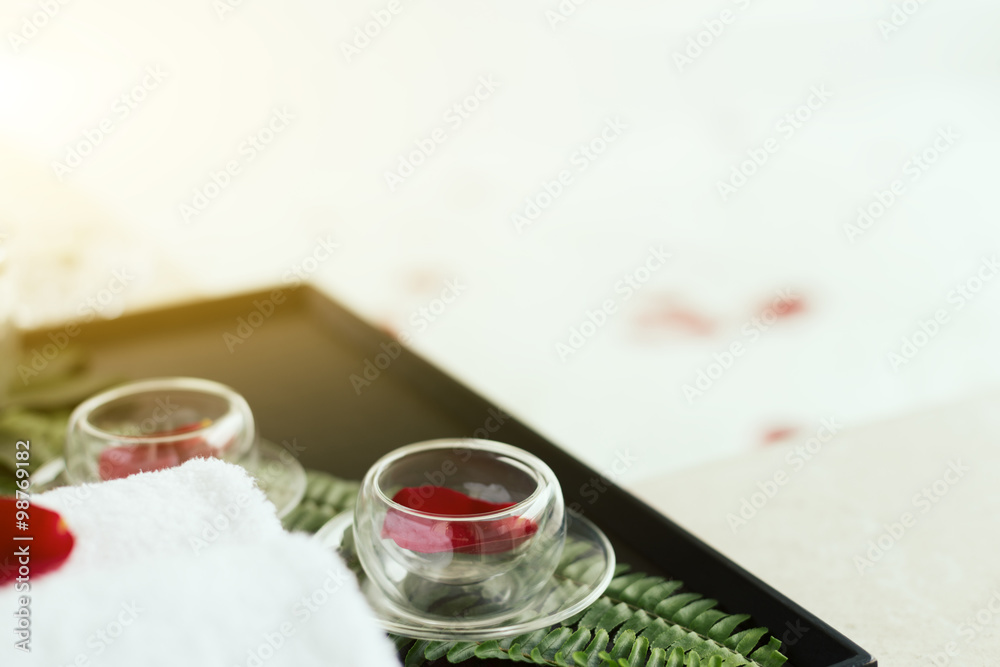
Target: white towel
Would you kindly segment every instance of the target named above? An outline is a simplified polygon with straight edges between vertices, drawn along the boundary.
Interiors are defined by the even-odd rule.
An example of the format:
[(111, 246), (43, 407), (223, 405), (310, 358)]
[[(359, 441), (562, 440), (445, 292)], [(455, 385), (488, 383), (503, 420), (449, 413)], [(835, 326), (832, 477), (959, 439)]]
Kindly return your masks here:
[(216, 460), (192, 460), (179, 467), (83, 487), (62, 488), (37, 496), (33, 502), (61, 513), (77, 540), (72, 556), (60, 569), (31, 581), (31, 653), (15, 649), (13, 612), (20, 596), (10, 584), (0, 589), (0, 665), (99, 667), (170, 666), (252, 667), (309, 666), (379, 667), (399, 664), (391, 643), (378, 627), (351, 574), (338, 557), (306, 536), (283, 532), (272, 506), (242, 468)]

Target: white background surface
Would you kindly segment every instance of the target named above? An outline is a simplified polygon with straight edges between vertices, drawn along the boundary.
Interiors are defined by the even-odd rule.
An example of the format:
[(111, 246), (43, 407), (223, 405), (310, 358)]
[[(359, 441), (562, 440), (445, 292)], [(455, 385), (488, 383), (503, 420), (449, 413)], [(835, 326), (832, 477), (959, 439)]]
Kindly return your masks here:
[[(637, 489), (662, 488), (665, 474), (739, 454), (764, 466), (783, 449), (749, 454), (770, 438), (801, 442), (827, 417), (852, 427), (981, 394), (1000, 380), (1000, 287), (992, 280), (958, 311), (953, 295), (1000, 246), (996, 186), (1000, 107), (1000, 6), (990, 1), (906, 3), (915, 13), (888, 35), (878, 22), (891, 20), (894, 3), (855, 0), (811, 6), (784, 0), (672, 4), (589, 0), (554, 28), (545, 16), (554, 3), (404, 2), (392, 21), (349, 63), (340, 46), (387, 4), (246, 0), (221, 18), (211, 0), (166, 2), (70, 1), (15, 52), (10, 39), (39, 8), (34, 2), (5, 2), (0, 13), (0, 251), (7, 254), (19, 321), (27, 326), (79, 314), (122, 267), (136, 276), (100, 315), (278, 282), (329, 237), (341, 247), (309, 277), (383, 327), (411, 333), (415, 347), (609, 476), (615, 459), (633, 461), (617, 480)], [(770, 515), (776, 541), (727, 538), (723, 507), (705, 517), (670, 496), (663, 507), (822, 615), (850, 619), (846, 606), (872, 613), (845, 629), (869, 648), (896, 651), (905, 636), (912, 651), (932, 651), (986, 592), (988, 572), (951, 557), (883, 565), (876, 590), (863, 578), (830, 578), (809, 592), (814, 575), (787, 564), (832, 563), (801, 545), (835, 551), (836, 567), (849, 569), (854, 514), (865, 514), (867, 536), (909, 496), (854, 496), (896, 479), (916, 451), (929, 455), (965, 436), (939, 423), (915, 450), (896, 440), (873, 466), (864, 447), (843, 448), (837, 486), (823, 491), (798, 481), (804, 508), (825, 507), (828, 514)], [(616, 117), (628, 128), (521, 234), (510, 219), (570, 162), (577, 149)], [(740, 329), (782, 290), (791, 290), (804, 306), (751, 341)], [(243, 167), (210, 206), (186, 223), (179, 211), (226, 161), (237, 159)], [(562, 361), (556, 349), (607, 298), (617, 298), (618, 310), (579, 352)], [(393, 192), (383, 175), (438, 126), (448, 138)], [(843, 228), (897, 178), (906, 188), (884, 216), (852, 243)], [(723, 202), (717, 184), (770, 137), (779, 147), (739, 191)], [(615, 284), (661, 245), (674, 256), (631, 300), (615, 293)], [(704, 395), (689, 403), (682, 390), (736, 340), (747, 349)], [(894, 370), (887, 355), (942, 308), (949, 319), (910, 362)], [(296, 118), (250, 163), (239, 146), (281, 107)], [(735, 17), (689, 66), (678, 68), (673, 56), (725, 9)], [(52, 166), (109, 116), (115, 128), (61, 181)], [(141, 81), (146, 67), (161, 67), (167, 76), (125, 119), (114, 115), (115, 101)], [(916, 182), (904, 170), (906, 162), (932, 145), (942, 127), (960, 137)], [(457, 129), (446, 123), (445, 113), (491, 75), (500, 85)], [(776, 125), (806, 102), (815, 86), (832, 94), (791, 137)], [(468, 287), (431, 325), (419, 328), (420, 312), (454, 279)], [(948, 547), (957, 553), (971, 525), (968, 513), (955, 508)], [(850, 592), (884, 593), (904, 606), (868, 606)], [(704, 487), (711, 473), (671, 476), (678, 489)], [(958, 588), (953, 597), (910, 592), (932, 581)], [(928, 617), (940, 632), (916, 636), (912, 619)], [(753, 488), (736, 461), (705, 470), (727, 470)], [(866, 470), (864, 485), (844, 470)], [(823, 504), (841, 496), (852, 505)]]
[[(342, 247), (310, 277), (377, 322), (404, 331), (451, 277), (469, 287), (430, 327), (414, 332), (414, 345), (600, 468), (610, 465), (615, 447), (627, 447), (641, 462), (625, 479), (666, 472), (756, 446), (771, 428), (811, 428), (825, 415), (855, 424), (995, 386), (1000, 360), (994, 353), (1000, 292), (990, 283), (959, 313), (947, 295), (998, 248), (996, 176), (1000, 8), (989, 2), (926, 3), (897, 30), (882, 36), (892, 5), (850, 2), (810, 10), (791, 2), (686, 4), (588, 2), (552, 28), (542, 6), (526, 3), (403, 3), (388, 25), (349, 63), (341, 49), (382, 5), (247, 1), (223, 15), (209, 0), (160, 3), (103, 1), (65, 4), (30, 40), (10, 45), (38, 9), (32, 2), (6, 2), (0, 18), (8, 43), (0, 59), (0, 136), (4, 137), (1, 223), (21, 266), (21, 321), (58, 318), (106, 285), (114, 267), (131, 267), (139, 276), (102, 315), (162, 301), (274, 282), (311, 252), (317, 236), (331, 235)], [(780, 290), (799, 294), (806, 308), (749, 342), (739, 329)], [(575, 180), (532, 225), (518, 233), (510, 217), (564, 167)], [(704, 395), (689, 403), (681, 389), (734, 341), (747, 342), (746, 352)], [(618, 311), (579, 352), (563, 360), (555, 349), (609, 296), (619, 300)], [(942, 307), (951, 319), (912, 362), (894, 370), (886, 357)], [(449, 137), (393, 192), (383, 174), (437, 126)], [(650, 245), (663, 246), (674, 258), (626, 303), (613, 289), (618, 279), (642, 265)], [(843, 228), (896, 178), (907, 188), (884, 216), (851, 244)], [(178, 208), (233, 158), (243, 169), (205, 210), (185, 223)], [(733, 167), (773, 136), (779, 147), (740, 190), (723, 202), (717, 187)], [(582, 173), (568, 161), (612, 117), (628, 128)], [(249, 163), (239, 146), (281, 107), (296, 118)], [(53, 166), (108, 117), (115, 129), (61, 182)], [(942, 127), (961, 137), (914, 183), (903, 172), (906, 161), (930, 147)], [(674, 58), (724, 9), (735, 17), (692, 63), (679, 68)], [(443, 119), (449, 108), (473, 92), (483, 75), (500, 85), (457, 129)], [(776, 124), (806, 102), (817, 85), (832, 95), (791, 137)], [(167, 74), (124, 119), (114, 104), (141, 81), (148, 66)], [(669, 315), (678, 308), (710, 323), (711, 333), (698, 335)]]
[[(525, 3), (403, 3), (391, 22), (349, 63), (341, 48), (381, 5), (247, 1), (221, 18), (210, 0), (157, 3), (104, 1), (67, 4), (15, 52), (10, 42), (38, 8), (29, 2), (5, 3), (0, 20), (8, 42), (0, 57), (0, 132), (4, 138), (1, 224), (16, 265), (23, 323), (73, 314), (123, 266), (139, 276), (103, 313), (278, 281), (328, 235), (342, 247), (310, 277), (385, 327), (413, 332), (415, 346), (601, 469), (620, 447), (642, 462), (624, 475), (630, 481), (756, 447), (771, 429), (812, 429), (824, 415), (855, 424), (967, 395), (997, 384), (998, 289), (990, 282), (959, 313), (947, 296), (998, 248), (996, 177), (1000, 8), (989, 2), (927, 3), (885, 38), (878, 23), (892, 18), (891, 4), (851, 2), (810, 10), (791, 2), (663, 6), (653, 3), (587, 3), (553, 29), (541, 6)], [(574, 181), (532, 225), (518, 233), (510, 217), (563, 168), (572, 169)], [(797, 294), (806, 308), (750, 341), (739, 330), (783, 289)], [(402, 185), (390, 192), (383, 173), (440, 125), (449, 137)], [(618, 298), (618, 311), (579, 352), (563, 360), (555, 348), (606, 298)], [(205, 211), (185, 222), (178, 208), (233, 158), (243, 169)], [(896, 178), (907, 188), (883, 217), (851, 244), (843, 228)], [(771, 136), (779, 148), (740, 190), (723, 202), (717, 183)], [(893, 370), (887, 356), (940, 308), (950, 319), (910, 363)], [(689, 403), (682, 390), (735, 340), (747, 350), (704, 395)], [(615, 282), (641, 265), (651, 244), (674, 255), (628, 302), (614, 291)], [(582, 173), (568, 161), (612, 117), (628, 128)], [(414, 330), (411, 318), (454, 277), (468, 287), (427, 330)], [(62, 182), (52, 167), (107, 117), (115, 127)], [(932, 144), (940, 128), (953, 128), (960, 138), (915, 183), (903, 165)], [(724, 8), (736, 19), (680, 72), (674, 58)], [(296, 118), (250, 162), (239, 147), (281, 107)], [(473, 92), (483, 75), (500, 85), (456, 130), (443, 119), (449, 108)], [(790, 138), (776, 125), (820, 86), (832, 95)], [(125, 119), (116, 115), (116, 101), (141, 81), (148, 66), (167, 75)], [(707, 336), (677, 321), (677, 309), (709, 324)]]
[[(980, 398), (840, 433), (810, 454), (806, 438), (662, 480), (648, 480), (635, 485), (634, 490), (691, 531), (850, 637), (877, 658), (880, 667), (937, 666), (967, 667), (995, 665), (1000, 654), (1000, 573), (996, 559), (996, 517), (1000, 502), (996, 481), (1000, 468), (998, 403), (1000, 395), (996, 391)], [(786, 643), (798, 639), (795, 629), (782, 630)]]

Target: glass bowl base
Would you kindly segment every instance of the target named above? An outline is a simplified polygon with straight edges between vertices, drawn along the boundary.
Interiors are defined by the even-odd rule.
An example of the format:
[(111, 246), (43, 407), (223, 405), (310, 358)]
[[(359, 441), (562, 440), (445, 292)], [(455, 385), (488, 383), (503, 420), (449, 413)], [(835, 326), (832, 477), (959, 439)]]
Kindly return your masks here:
[(412, 592), (413, 599), (420, 601), (419, 608), (402, 609), (387, 598), (366, 576), (358, 561), (354, 547), (352, 513), (346, 512), (332, 519), (316, 533), (315, 538), (341, 555), (358, 577), (360, 587), (385, 630), (392, 633), (419, 639), (442, 640), (484, 640), (516, 635), (551, 626), (580, 613), (600, 597), (613, 577), (616, 563), (613, 548), (604, 533), (586, 518), (567, 514), (567, 534), (562, 560), (556, 571), (539, 593), (528, 601), (518, 600), (518, 608), (511, 611), (512, 596), (502, 592), (495, 597), (450, 595), (435, 598), (435, 588), (422, 581)]
[(263, 439), (258, 439), (255, 458), (240, 463), (257, 481), (261, 489), (276, 508), (278, 517), (282, 518), (298, 505), (304, 496), (307, 482), (304, 468), (292, 454), (282, 447)]

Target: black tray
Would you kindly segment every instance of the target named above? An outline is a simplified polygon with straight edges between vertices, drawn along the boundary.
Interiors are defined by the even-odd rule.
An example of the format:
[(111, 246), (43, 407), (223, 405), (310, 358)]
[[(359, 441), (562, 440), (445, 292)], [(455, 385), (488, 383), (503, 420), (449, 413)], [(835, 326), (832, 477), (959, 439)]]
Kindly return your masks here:
[[(90, 352), (93, 370), (129, 378), (176, 375), (204, 377), (228, 384), (247, 397), (264, 438), (292, 444), (304, 466), (358, 480), (378, 457), (404, 444), (445, 437), (483, 435), (529, 450), (547, 462), (558, 476), (569, 507), (574, 505), (608, 534), (621, 561), (643, 571), (682, 579), (691, 590), (718, 600), (723, 611), (752, 614), (754, 623), (767, 626), (784, 644), (782, 651), (796, 667), (875, 666), (877, 661), (852, 641), (627, 492), (612, 485), (595, 497), (593, 481), (599, 474), (410, 351), (313, 288), (273, 290), (135, 314), (115, 320), (89, 322), (73, 339)], [(50, 341), (47, 330), (28, 333), (25, 349), (40, 348)], [(352, 381), (352, 375), (371, 383)]]

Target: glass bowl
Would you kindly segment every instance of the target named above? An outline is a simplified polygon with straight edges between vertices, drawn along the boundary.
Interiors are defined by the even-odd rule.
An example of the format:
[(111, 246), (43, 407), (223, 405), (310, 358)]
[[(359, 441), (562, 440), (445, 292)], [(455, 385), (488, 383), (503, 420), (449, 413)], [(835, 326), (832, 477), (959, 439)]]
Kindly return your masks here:
[(521, 634), (552, 626), (583, 611), (604, 592), (615, 572), (615, 553), (605, 534), (590, 521), (566, 511), (559, 483), (547, 465), (529, 453), (506, 444), (476, 439), (447, 439), (419, 443), (398, 449), (376, 462), (363, 481), (355, 511), (335, 516), (315, 534), (315, 539), (338, 553), (358, 576), (359, 586), (386, 631), (414, 638), (448, 640), (481, 640)]
[(255, 476), (281, 517), (299, 503), (305, 490), (305, 473), (297, 460), (282, 449), (257, 438), (252, 411), (242, 396), (227, 386), (204, 379), (176, 377), (150, 379), (121, 385), (89, 398), (74, 410), (69, 420), (65, 452), (65, 476), (72, 485), (122, 478), (140, 472), (156, 471), (179, 465), (193, 458), (219, 458), (242, 466)]
[(456, 613), (437, 614), (437, 603), (444, 598), (466, 597), (477, 600), (476, 606), (461, 613), (464, 623), (488, 625), (517, 614), (533, 602), (558, 566), (565, 539), (566, 525), (562, 493), (554, 473), (538, 457), (503, 443), (469, 439), (432, 441), (406, 446), (385, 456), (372, 467), (363, 480), (354, 514), (354, 533), (359, 561), (372, 582), (399, 615), (445, 623), (455, 622)]

